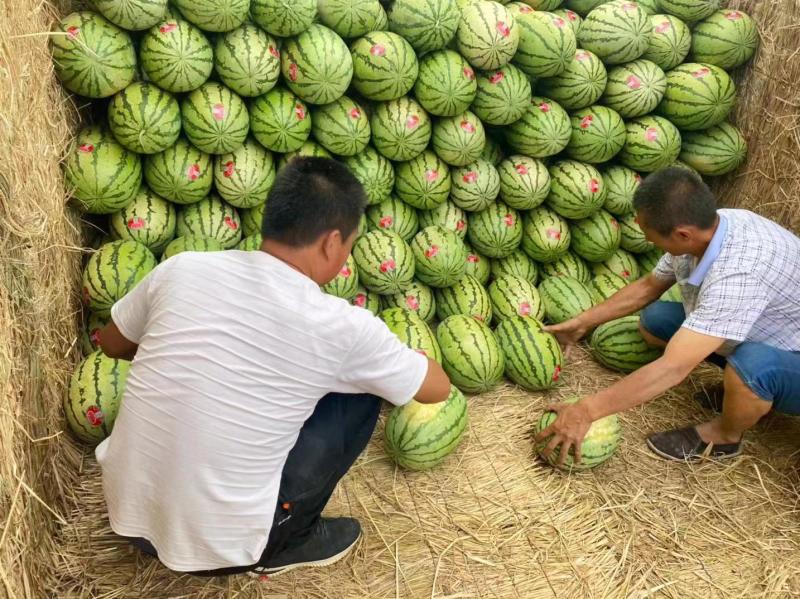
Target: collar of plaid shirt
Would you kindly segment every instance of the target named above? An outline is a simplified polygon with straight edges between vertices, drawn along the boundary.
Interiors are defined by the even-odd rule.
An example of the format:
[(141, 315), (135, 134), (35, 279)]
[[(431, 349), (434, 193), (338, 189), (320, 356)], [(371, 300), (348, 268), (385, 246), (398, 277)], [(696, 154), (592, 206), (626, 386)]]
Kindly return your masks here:
[(719, 215), (719, 223), (715, 232), (708, 246), (701, 259), (688, 278), (686, 282), (691, 285), (696, 286), (700, 286), (705, 278), (712, 265), (720, 254), (727, 230), (728, 225), (727, 220), (723, 215)]

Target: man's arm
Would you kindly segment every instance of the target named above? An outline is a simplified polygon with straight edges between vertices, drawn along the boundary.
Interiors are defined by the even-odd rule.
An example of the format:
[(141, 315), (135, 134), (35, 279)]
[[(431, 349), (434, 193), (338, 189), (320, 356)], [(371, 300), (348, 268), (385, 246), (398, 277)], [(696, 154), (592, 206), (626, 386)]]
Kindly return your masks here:
[(440, 364), (428, 357), (428, 368), (426, 376), (419, 390), (416, 394), (414, 398), (417, 402), (429, 404), (445, 401), (449, 396), (451, 385), (450, 381)]
[(115, 323), (112, 321), (99, 331), (99, 345), (104, 354), (108, 357), (132, 361), (138, 348), (138, 344), (131, 341), (124, 337)]

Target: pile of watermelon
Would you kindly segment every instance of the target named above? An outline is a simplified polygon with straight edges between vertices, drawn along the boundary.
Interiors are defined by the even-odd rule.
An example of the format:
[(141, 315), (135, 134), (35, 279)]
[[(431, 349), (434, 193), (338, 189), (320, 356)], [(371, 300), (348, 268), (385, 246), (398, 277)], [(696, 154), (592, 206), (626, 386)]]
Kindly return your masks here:
[[(257, 250), (265, 201), (279, 169), (296, 155), (325, 156), (341, 160), (363, 184), (370, 202), (350, 260), (325, 291), (374, 312), (409, 346), (442, 363), (458, 390), (478, 394), (494, 388), (504, 376), (525, 389), (542, 390), (558, 385), (564, 363), (559, 345), (542, 324), (561, 322), (602, 301), (652, 268), (660, 253), (645, 239), (633, 213), (632, 197), (643, 175), (674, 164), (710, 177), (739, 167), (747, 153), (744, 136), (727, 118), (735, 102), (735, 87), (729, 72), (751, 59), (759, 40), (754, 22), (742, 11), (723, 8), (721, 0), (565, 0), (527, 0), (507, 3), (479, 0), (177, 0), (95, 0), (96, 11), (75, 12), (61, 20), (51, 40), (56, 73), (67, 90), (96, 102), (103, 117), (79, 131), (65, 161), (65, 177), (75, 203), (100, 230), (98, 247), (85, 266), (83, 290), (87, 313), (83, 344), (87, 357), (75, 373), (67, 409), (73, 429), (85, 440), (96, 443), (110, 431), (127, 367), (97, 352), (96, 331), (108, 320), (110, 308), (159, 262), (181, 251)], [(628, 372), (655, 358), (639, 336), (635, 317), (612, 322), (594, 332), (590, 342), (601, 364)], [(463, 431), (465, 403), (454, 395), (445, 410), (453, 431)], [(400, 429), (435, 413), (413, 406), (389, 422)], [(98, 371), (114, 383), (99, 388)]]

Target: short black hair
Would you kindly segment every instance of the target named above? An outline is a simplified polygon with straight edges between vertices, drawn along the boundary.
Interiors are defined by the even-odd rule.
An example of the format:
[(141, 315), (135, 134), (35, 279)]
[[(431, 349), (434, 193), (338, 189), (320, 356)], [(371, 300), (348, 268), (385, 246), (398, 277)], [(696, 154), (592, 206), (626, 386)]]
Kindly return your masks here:
[(656, 171), (646, 177), (634, 195), (634, 207), (648, 226), (663, 236), (668, 236), (680, 225), (693, 225), (703, 230), (711, 229), (716, 221), (716, 200), (710, 189), (695, 172), (684, 167), (674, 166)]
[(262, 237), (294, 247), (304, 247), (319, 239), (324, 233), (335, 230), (340, 231), (343, 238), (347, 238), (357, 229), (366, 204), (366, 197), (363, 187), (345, 165), (332, 159), (326, 158), (298, 156), (290, 160), (278, 173), (274, 184), (268, 195), (261, 227)]

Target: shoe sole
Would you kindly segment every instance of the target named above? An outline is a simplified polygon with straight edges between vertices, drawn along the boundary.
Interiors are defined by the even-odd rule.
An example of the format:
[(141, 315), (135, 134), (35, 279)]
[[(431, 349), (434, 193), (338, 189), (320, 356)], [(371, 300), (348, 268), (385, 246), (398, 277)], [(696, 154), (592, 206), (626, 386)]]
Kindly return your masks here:
[[(702, 460), (706, 456), (700, 456), (700, 455), (689, 457), (679, 458), (666, 453), (657, 448), (648, 438), (646, 441), (647, 446), (656, 454), (661, 457), (668, 460), (682, 463), (698, 461)], [(734, 453), (715, 456), (711, 455), (707, 456), (709, 459), (718, 460), (723, 460), (737, 457), (741, 454), (741, 450)]]
[(326, 559), (306, 562), (301, 562), (274, 569), (262, 568), (247, 572), (248, 575), (255, 578), (260, 578), (264, 576), (270, 577), (275, 577), (297, 569), (308, 568), (319, 568), (333, 565), (348, 555), (358, 543), (361, 538), (361, 533), (360, 535), (347, 547), (340, 552)]

